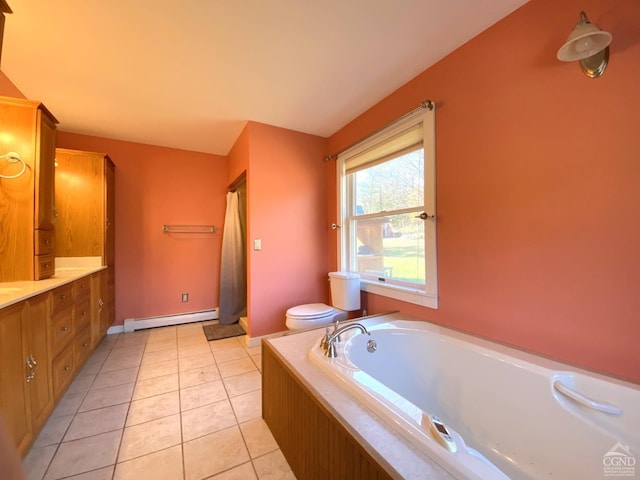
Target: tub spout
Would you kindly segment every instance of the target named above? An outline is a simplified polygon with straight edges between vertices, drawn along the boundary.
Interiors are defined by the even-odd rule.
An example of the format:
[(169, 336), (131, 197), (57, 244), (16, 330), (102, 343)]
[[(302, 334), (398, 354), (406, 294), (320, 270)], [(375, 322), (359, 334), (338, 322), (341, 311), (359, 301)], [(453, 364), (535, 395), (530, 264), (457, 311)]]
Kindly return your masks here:
[(336, 330), (330, 335), (328, 333), (323, 342), (321, 342), (321, 346), (323, 346), (326, 356), (330, 358), (335, 358), (337, 354), (335, 346), (336, 341), (339, 339), (340, 334), (346, 331), (353, 329), (360, 329), (361, 332), (370, 335), (370, 334), (364, 326), (358, 323), (354, 323), (349, 325), (344, 326)]

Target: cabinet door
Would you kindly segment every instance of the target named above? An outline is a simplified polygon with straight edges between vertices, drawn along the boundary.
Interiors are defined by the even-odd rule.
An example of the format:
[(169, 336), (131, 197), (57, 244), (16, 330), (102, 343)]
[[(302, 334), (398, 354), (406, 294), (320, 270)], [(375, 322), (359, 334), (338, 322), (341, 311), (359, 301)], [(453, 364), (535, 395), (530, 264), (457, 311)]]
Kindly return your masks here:
[(35, 431), (43, 425), (53, 408), (53, 395), (47, 332), (47, 319), (49, 312), (48, 293), (33, 298), (28, 301), (28, 312), (25, 330), (26, 335), (25, 350), (25, 357), (32, 363), (33, 373), (27, 387), (33, 431)]
[(107, 270), (107, 281), (105, 293), (106, 297), (106, 322), (105, 333), (108, 328), (114, 323), (115, 319), (115, 308), (116, 304), (115, 297), (115, 266), (110, 266)]
[(30, 371), (26, 365), (22, 346), (25, 304), (21, 303), (0, 310), (0, 411), (4, 417), (9, 433), (19, 450), (23, 451), (31, 440), (31, 431), (30, 418), (26, 400), (27, 388), (26, 378)]
[(106, 332), (108, 317), (108, 309), (106, 293), (107, 293), (107, 283), (108, 281), (106, 269), (92, 275), (91, 280), (91, 342), (94, 347), (101, 341)]
[(107, 156), (105, 163), (106, 197), (106, 209), (105, 232), (106, 236), (105, 243), (105, 254), (104, 265), (113, 266), (115, 263), (115, 166)]
[[(0, 190), (0, 214), (2, 226), (2, 235), (0, 243), (0, 282), (33, 280), (33, 211), (33, 178), (32, 173), (35, 169), (33, 146), (35, 134), (33, 133), (34, 121), (34, 108), (17, 105), (13, 102), (0, 101), (0, 138), (0, 149), (2, 153), (16, 151), (29, 166), (23, 175), (15, 179), (1, 181)], [(13, 170), (9, 171), (6, 162), (2, 161), (1, 169), (3, 174), (18, 173)]]
[(104, 191), (105, 187), (103, 154), (62, 149), (56, 149), (56, 156), (58, 164), (55, 170), (56, 182), (55, 202), (57, 215), (56, 222), (56, 237), (55, 252), (57, 257), (73, 257), (104, 256), (104, 226), (105, 222)]
[(54, 208), (55, 174), (54, 166), (55, 160), (56, 127), (54, 122), (43, 109), (38, 109), (38, 121), (36, 139), (37, 168), (35, 170), (35, 229), (53, 230), (54, 226)]
[(109, 269), (101, 271), (101, 281), (100, 285), (101, 297), (102, 301), (100, 314), (101, 324), (100, 333), (101, 331), (101, 339), (106, 334), (107, 330), (111, 324), (110, 321), (110, 315), (111, 307), (109, 299)]

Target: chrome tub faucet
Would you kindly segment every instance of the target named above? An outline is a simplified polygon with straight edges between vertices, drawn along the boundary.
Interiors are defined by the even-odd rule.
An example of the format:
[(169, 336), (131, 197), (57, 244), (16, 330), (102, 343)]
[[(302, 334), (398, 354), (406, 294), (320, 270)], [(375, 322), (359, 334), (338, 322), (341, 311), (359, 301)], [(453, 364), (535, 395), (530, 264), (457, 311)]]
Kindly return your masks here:
[[(327, 328), (326, 333), (322, 340), (320, 344), (321, 348), (323, 348), (326, 356), (330, 358), (334, 358), (338, 356), (335, 347), (336, 341), (339, 341), (340, 334), (346, 331), (353, 329), (360, 329), (361, 332), (370, 335), (370, 334), (364, 326), (358, 323), (355, 323), (341, 327), (342, 328), (337, 328), (337, 321), (336, 323), (336, 327), (333, 332), (334, 333), (329, 333), (329, 328)], [(368, 348), (369, 350), (369, 345), (372, 340), (370, 340), (368, 344)]]

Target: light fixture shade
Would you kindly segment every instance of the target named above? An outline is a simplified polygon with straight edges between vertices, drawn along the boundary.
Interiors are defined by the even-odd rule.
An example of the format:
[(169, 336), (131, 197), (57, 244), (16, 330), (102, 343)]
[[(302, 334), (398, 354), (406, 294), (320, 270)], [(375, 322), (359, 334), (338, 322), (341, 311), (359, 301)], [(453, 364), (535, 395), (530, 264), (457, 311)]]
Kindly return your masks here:
[(582, 60), (590, 57), (602, 51), (608, 47), (612, 40), (612, 35), (605, 31), (600, 30), (597, 26), (590, 23), (585, 13), (581, 12), (579, 21), (573, 30), (569, 35), (565, 44), (561, 46), (557, 53), (557, 59), (568, 62)]

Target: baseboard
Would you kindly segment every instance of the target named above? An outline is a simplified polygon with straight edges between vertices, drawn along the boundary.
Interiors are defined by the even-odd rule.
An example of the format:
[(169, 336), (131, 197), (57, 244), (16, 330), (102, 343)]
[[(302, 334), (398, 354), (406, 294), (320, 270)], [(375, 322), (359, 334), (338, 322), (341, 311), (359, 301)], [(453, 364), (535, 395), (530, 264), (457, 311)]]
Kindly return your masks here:
[(106, 333), (108, 335), (112, 334), (116, 334), (123, 333), (124, 331), (124, 325), (117, 325), (109, 327)]
[(183, 324), (203, 321), (208, 320), (214, 320), (219, 318), (219, 309), (217, 308), (211, 310), (172, 315), (134, 319), (124, 319), (123, 332), (128, 333), (138, 330), (166, 326)]
[(239, 324), (244, 331), (246, 332), (248, 329), (248, 320), (246, 316), (239, 318)]
[(247, 347), (253, 347), (260, 346), (263, 339), (279, 337), (287, 334), (290, 331), (286, 330), (288, 331), (278, 332), (262, 336), (252, 337), (248, 335), (245, 336), (245, 343)]

